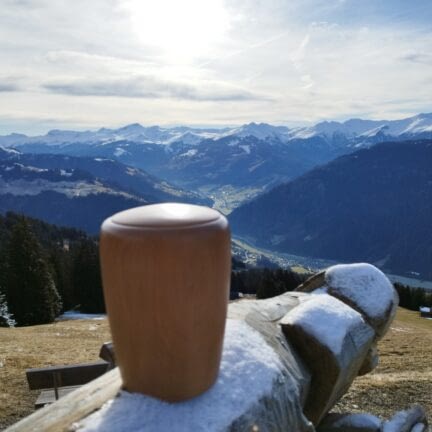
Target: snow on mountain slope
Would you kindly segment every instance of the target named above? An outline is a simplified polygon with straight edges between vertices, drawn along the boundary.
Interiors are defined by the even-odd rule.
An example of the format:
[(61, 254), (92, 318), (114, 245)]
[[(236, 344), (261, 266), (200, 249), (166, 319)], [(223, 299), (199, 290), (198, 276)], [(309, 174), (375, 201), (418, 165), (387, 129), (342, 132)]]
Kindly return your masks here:
[(105, 218), (114, 213), (132, 207), (148, 204), (149, 200), (131, 191), (118, 187), (98, 178), (87, 172), (77, 169), (58, 169), (42, 168), (3, 159), (0, 163), (0, 213), (11, 211), (20, 213), (62, 226), (73, 226), (93, 234), (98, 233), (101, 224)]
[(389, 121), (385, 120), (381, 121), (354, 119), (348, 120), (342, 123), (334, 121), (324, 121), (310, 127), (301, 127), (290, 129), (284, 126), (275, 126), (264, 123), (251, 123), (236, 127), (217, 129), (202, 129), (186, 127), (163, 127), (155, 126), (145, 127), (137, 123), (132, 124), (116, 129), (104, 128), (94, 131), (73, 131), (51, 130), (46, 135), (29, 137), (25, 135), (15, 133), (5, 136), (0, 136), (0, 145), (7, 146), (19, 146), (25, 144), (40, 144), (61, 146), (71, 144), (108, 144), (127, 141), (135, 143), (169, 145), (177, 143), (182, 143), (186, 145), (197, 145), (204, 140), (211, 140), (215, 141), (227, 137), (239, 138), (252, 137), (262, 140), (273, 139), (283, 142), (288, 142), (294, 139), (307, 139), (317, 136), (324, 136), (331, 139), (334, 135), (341, 135), (349, 139), (372, 137), (379, 133), (392, 137), (398, 137), (404, 135), (413, 135), (423, 133), (432, 133), (432, 113), (427, 114), (420, 114), (406, 119)]
[(103, 220), (111, 214), (136, 206), (160, 202), (184, 202), (211, 205), (212, 200), (176, 187), (137, 168), (128, 166), (111, 159), (67, 156), (68, 155), (21, 153), (17, 151), (0, 147), (0, 213), (14, 211), (64, 226), (74, 226), (93, 234), (97, 233)]
[(327, 121), (319, 123), (311, 127), (292, 129), (289, 135), (290, 139), (297, 138), (303, 139), (318, 135), (323, 135), (330, 138), (335, 134), (340, 134), (344, 135), (348, 138), (363, 137), (370, 137), (374, 136), (380, 132), (392, 137), (399, 137), (406, 134), (413, 135), (428, 132), (432, 132), (432, 113), (427, 114), (420, 114), (406, 119), (389, 121), (385, 120), (379, 121), (356, 119), (351, 119), (342, 123), (333, 121), (327, 122)]
[(20, 152), (12, 148), (8, 148), (3, 146), (0, 146), (0, 155), (2, 152), (9, 155), (16, 155), (20, 154)]
[(51, 130), (46, 135), (30, 137), (22, 134), (12, 134), (5, 136), (0, 136), (0, 145), (7, 146), (19, 146), (25, 144), (36, 144), (59, 145), (78, 144), (82, 143), (89, 144), (107, 144), (124, 141), (129, 141), (146, 144), (151, 143), (165, 145), (175, 142), (182, 141), (187, 144), (194, 144), (206, 139), (216, 139), (227, 131), (224, 129), (216, 131), (212, 129), (174, 128), (162, 128), (158, 126), (145, 127), (139, 124), (132, 124), (116, 129), (102, 128), (95, 131), (71, 131)]
[(287, 140), (288, 136), (289, 129), (284, 126), (273, 126), (269, 124), (263, 123), (258, 124), (253, 122), (248, 124), (241, 126), (237, 128), (231, 129), (221, 136), (233, 136), (242, 138), (252, 136), (259, 139), (274, 138), (278, 138), (283, 141)]
[[(31, 171), (40, 173), (45, 172), (51, 180), (55, 175), (57, 180), (65, 180), (59, 174), (64, 177), (72, 177), (76, 178), (78, 174), (82, 177), (96, 179), (117, 189), (128, 192), (152, 202), (178, 201), (209, 205), (211, 201), (189, 191), (179, 188), (145, 172), (135, 167), (125, 165), (115, 160), (104, 158), (78, 157), (57, 154), (40, 154), (22, 153), (11, 148), (0, 147), (0, 167), (4, 165), (7, 173), (14, 168), (18, 177)], [(131, 155), (124, 149), (115, 147), (114, 156), (119, 157)]]
[(129, 194), (128, 194), (114, 190), (105, 186), (99, 182), (90, 183), (85, 181), (60, 181), (52, 182), (48, 180), (39, 180), (29, 181), (20, 179), (12, 181), (6, 183), (1, 177), (0, 180), (0, 194), (10, 194), (15, 196), (36, 195), (46, 191), (58, 192), (65, 195), (70, 198), (88, 196), (94, 194), (105, 194), (123, 196), (127, 198), (137, 198)]
[(146, 203), (142, 198), (120, 189), (116, 189), (106, 184), (86, 173), (75, 170), (64, 170), (40, 168), (19, 163), (13, 162), (2, 162), (0, 165), (0, 195), (10, 194), (16, 196), (37, 195), (46, 191), (57, 192), (65, 195), (70, 198), (75, 197), (82, 197), (94, 194), (107, 194), (113, 196), (121, 196), (125, 198), (134, 199)]
[(37, 143), (41, 143), (49, 145), (61, 145), (85, 143), (92, 144), (108, 144), (123, 141), (130, 141), (144, 144), (149, 143), (167, 145), (178, 142), (188, 145), (195, 145), (204, 140), (215, 140), (229, 136), (243, 137), (252, 136), (262, 140), (268, 137), (286, 138), (288, 128), (282, 126), (278, 127), (262, 123), (260, 124), (251, 123), (240, 127), (216, 129), (201, 129), (184, 127), (164, 128), (157, 126), (145, 127), (139, 124), (135, 123), (116, 129), (102, 128), (96, 131), (69, 131), (51, 130), (46, 135), (30, 137), (20, 134), (12, 134), (5, 136), (0, 136), (0, 145), (9, 146), (19, 146), (23, 144)]

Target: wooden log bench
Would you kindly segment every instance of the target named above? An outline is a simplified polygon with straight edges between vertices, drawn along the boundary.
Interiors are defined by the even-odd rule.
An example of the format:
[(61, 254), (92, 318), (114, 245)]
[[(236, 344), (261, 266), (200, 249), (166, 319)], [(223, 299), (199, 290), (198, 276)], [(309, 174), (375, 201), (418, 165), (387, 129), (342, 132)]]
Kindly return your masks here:
[(105, 373), (110, 369), (110, 363), (103, 360), (98, 362), (63, 366), (55, 366), (40, 368), (31, 368), (26, 371), (26, 376), (30, 390), (42, 390), (35, 403), (35, 408), (39, 408), (52, 403), (81, 386), (99, 377)]
[(26, 371), (26, 376), (30, 390), (42, 390), (35, 403), (35, 408), (37, 409), (52, 403), (70, 393), (85, 384), (99, 377), (115, 367), (115, 360), (113, 346), (112, 342), (106, 342), (101, 347), (99, 354), (102, 361), (82, 364), (59, 366), (53, 366), (41, 368), (31, 368)]

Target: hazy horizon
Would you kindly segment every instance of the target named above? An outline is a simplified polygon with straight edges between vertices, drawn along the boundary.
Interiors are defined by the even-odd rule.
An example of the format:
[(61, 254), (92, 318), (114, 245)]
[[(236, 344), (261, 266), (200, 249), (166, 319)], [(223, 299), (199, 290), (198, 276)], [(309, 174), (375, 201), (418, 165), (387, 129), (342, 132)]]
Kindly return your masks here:
[[(269, 123), (257, 121), (252, 121), (248, 123), (220, 125), (199, 125), (177, 124), (143, 124), (139, 122), (130, 122), (126, 124), (114, 125), (102, 125), (85, 128), (86, 127), (66, 128), (50, 127), (38, 133), (26, 133), (16, 130), (6, 133), (0, 136), (6, 136), (14, 133), (31, 136), (46, 135), (49, 131), (58, 130), (82, 132), (95, 132), (101, 129), (112, 129), (114, 130), (135, 124), (139, 124), (144, 127), (160, 127), (164, 129), (173, 129), (183, 127), (188, 127), (199, 130), (205, 130), (212, 129), (219, 130), (237, 128), (249, 124), (268, 124), (272, 126), (282, 126), (291, 129), (305, 127), (309, 127), (317, 124), (313, 122), (297, 122), (294, 124), (285, 124)], [(377, 119), (359, 118), (345, 118), (336, 120), (332, 119), (323, 119), (322, 122), (328, 121), (329, 122), (336, 122), (343, 123), (349, 120), (365, 120), (382, 121), (384, 122), (394, 120), (401, 120), (409, 117), (402, 117), (397, 119)], [(418, 113), (413, 116), (425, 114), (428, 115), (432, 115), (432, 113)]]

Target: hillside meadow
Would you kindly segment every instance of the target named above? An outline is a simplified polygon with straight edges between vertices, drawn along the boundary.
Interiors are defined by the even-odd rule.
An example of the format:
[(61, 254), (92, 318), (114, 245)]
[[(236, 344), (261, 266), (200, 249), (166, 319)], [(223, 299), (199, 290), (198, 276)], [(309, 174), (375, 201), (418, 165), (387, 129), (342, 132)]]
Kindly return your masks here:
[[(387, 334), (379, 344), (380, 356), (380, 365), (372, 374), (357, 378), (350, 390), (333, 410), (340, 412), (348, 411), (359, 412), (367, 411), (380, 416), (389, 417), (397, 410), (403, 409), (414, 403), (420, 403), (426, 407), (429, 417), (432, 418), (432, 320), (421, 319), (417, 313), (399, 308), (396, 318)], [(33, 412), (33, 405), (39, 392), (28, 390), (25, 374), (26, 368), (96, 361), (102, 343), (111, 339), (107, 319), (99, 320), (60, 321), (53, 324), (11, 329), (0, 328), (0, 430)]]

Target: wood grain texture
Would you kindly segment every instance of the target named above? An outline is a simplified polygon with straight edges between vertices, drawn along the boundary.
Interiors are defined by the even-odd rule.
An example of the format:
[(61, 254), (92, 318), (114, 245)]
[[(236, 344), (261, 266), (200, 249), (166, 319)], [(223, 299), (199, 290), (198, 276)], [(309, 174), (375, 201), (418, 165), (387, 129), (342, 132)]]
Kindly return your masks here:
[[(229, 293), (231, 264), (230, 233), (226, 219), (216, 211), (195, 206), (181, 205), (177, 218), (175, 211), (164, 214), (165, 205), (153, 206), (151, 214), (147, 215), (147, 208), (141, 208), (108, 218), (102, 226), (100, 247), (103, 282), (106, 305), (116, 354), (116, 360), (121, 372), (125, 389), (149, 395), (171, 402), (184, 400), (197, 396), (209, 388), (215, 381), (219, 370)], [(155, 207), (161, 208), (160, 225), (154, 213)]]

